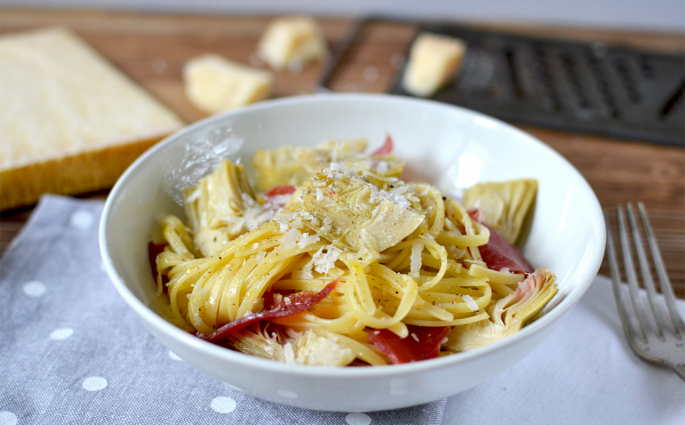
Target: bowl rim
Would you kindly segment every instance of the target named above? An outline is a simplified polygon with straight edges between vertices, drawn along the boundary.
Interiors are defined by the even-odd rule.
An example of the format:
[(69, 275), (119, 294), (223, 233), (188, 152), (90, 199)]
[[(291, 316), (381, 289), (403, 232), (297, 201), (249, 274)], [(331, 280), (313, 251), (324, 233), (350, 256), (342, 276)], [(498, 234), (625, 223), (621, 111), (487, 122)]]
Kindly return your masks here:
[[(385, 94), (341, 93), (321, 93), (268, 100), (239, 109), (210, 116), (182, 128), (160, 141), (135, 160), (115, 183), (106, 200), (99, 225), (99, 245), (102, 259), (110, 279), (119, 293), (126, 302), (144, 321), (169, 337), (187, 346), (195, 346), (209, 356), (224, 360), (237, 366), (256, 368), (268, 372), (306, 377), (313, 377), (343, 379), (384, 377), (420, 373), (468, 362), (476, 358), (494, 354), (518, 343), (552, 325), (572, 309), (592, 284), (601, 264), (606, 240), (602, 210), (596, 195), (587, 181), (569, 161), (545, 143), (530, 134), (494, 117), (462, 107), (430, 100)], [(352, 368), (316, 367), (286, 364), (234, 351), (202, 340), (170, 323), (146, 305), (131, 292), (115, 268), (108, 249), (107, 226), (116, 204), (116, 200), (124, 190), (128, 179), (150, 158), (178, 138), (199, 128), (212, 125), (229, 117), (257, 113), (261, 110), (286, 107), (299, 104), (344, 101), (402, 102), (440, 108), (454, 109), (471, 116), (494, 121), (508, 132), (512, 132), (521, 141), (545, 152), (568, 166), (571, 173), (575, 175), (579, 183), (592, 195), (588, 213), (591, 220), (600, 222), (602, 231), (598, 236), (602, 248), (588, 263), (587, 270), (591, 272), (548, 312), (539, 319), (513, 334), (487, 345), (464, 352), (418, 362), (390, 365), (386, 367), (364, 367)]]

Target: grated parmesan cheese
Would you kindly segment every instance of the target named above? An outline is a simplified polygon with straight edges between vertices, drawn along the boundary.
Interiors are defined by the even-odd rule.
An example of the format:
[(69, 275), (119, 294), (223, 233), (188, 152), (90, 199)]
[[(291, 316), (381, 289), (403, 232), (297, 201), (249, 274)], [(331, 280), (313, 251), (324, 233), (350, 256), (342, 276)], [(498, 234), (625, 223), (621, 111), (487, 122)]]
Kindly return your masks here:
[(477, 304), (470, 295), (463, 295), (462, 298), (465, 302), (468, 308), (473, 312), (480, 310)]
[(297, 241), (300, 237), (300, 231), (295, 228), (291, 228), (284, 236), (285, 241), (283, 243), (284, 248), (289, 249), (295, 247)]
[(376, 167), (376, 171), (379, 173), (383, 174), (387, 172), (389, 168), (389, 166), (388, 162), (384, 161), (379, 161)]
[(300, 248), (304, 248), (307, 246), (317, 242), (321, 239), (320, 238), (319, 236), (315, 234), (311, 235), (309, 235), (305, 237), (301, 238), (297, 245)]
[(286, 342), (283, 347), (284, 359), (284, 363), (289, 364), (296, 364), (295, 359), (295, 353), (291, 343), (290, 342)]
[(309, 279), (313, 279), (313, 275), (310, 268), (310, 270), (305, 270), (304, 268), (301, 270), (295, 270), (291, 272), (291, 277), (294, 279), (302, 279), (304, 280)]
[(423, 249), (424, 245), (420, 243), (416, 243), (412, 245), (410, 260), (410, 270), (409, 274), (413, 279), (418, 280), (419, 278), (419, 272), (422, 264), (422, 260), (421, 256)]
[(316, 197), (317, 201), (320, 201), (324, 199), (322, 190), (320, 188), (316, 188)]
[(326, 254), (323, 254), (323, 247), (318, 251), (314, 255), (312, 258), (314, 266), (314, 270), (318, 273), (327, 274), (329, 270), (333, 268), (342, 251), (329, 244), (326, 248)]
[(420, 342), (418, 337), (415, 333), (411, 333), (411, 336), (416, 342)]
[(258, 262), (262, 261), (265, 257), (266, 256), (266, 252), (264, 251), (259, 251), (256, 256), (257, 262)]
[(448, 245), (447, 248), (448, 253), (449, 253), (456, 259), (461, 259), (465, 253), (467, 251), (457, 248), (456, 246), (452, 245)]

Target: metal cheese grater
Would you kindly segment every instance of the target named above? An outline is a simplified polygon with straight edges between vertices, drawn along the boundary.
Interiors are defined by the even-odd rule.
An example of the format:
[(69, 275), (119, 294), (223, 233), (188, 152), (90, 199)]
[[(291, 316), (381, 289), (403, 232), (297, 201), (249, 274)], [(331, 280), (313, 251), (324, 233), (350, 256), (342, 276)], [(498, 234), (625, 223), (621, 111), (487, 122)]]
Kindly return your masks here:
[[(319, 88), (324, 91), (364, 26), (373, 22), (384, 21), (412, 24), (418, 27), (417, 35), (423, 31), (461, 38), (469, 45), (459, 75), (431, 98), (436, 100), (469, 108), (511, 122), (556, 129), (591, 133), (618, 138), (637, 140), (667, 145), (685, 146), (685, 56), (659, 54), (597, 43), (589, 44), (482, 30), (459, 25), (411, 22), (376, 18), (367, 18), (357, 23), (341, 43), (321, 76)], [(403, 89), (401, 83), (404, 67), (398, 70), (389, 93), (410, 96)]]

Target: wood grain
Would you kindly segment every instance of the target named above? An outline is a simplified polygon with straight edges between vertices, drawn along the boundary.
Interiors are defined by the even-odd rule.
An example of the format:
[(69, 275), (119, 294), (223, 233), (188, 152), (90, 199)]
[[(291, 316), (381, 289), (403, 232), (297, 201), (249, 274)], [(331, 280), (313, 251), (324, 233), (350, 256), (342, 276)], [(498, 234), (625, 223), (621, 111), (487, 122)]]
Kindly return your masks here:
[[(190, 58), (208, 52), (214, 52), (243, 63), (256, 65), (254, 54), (256, 44), (270, 18), (249, 16), (214, 16), (126, 13), (120, 12), (21, 10), (3, 9), (0, 19), (0, 32), (10, 32), (55, 25), (69, 26), (133, 79), (174, 110), (189, 123), (206, 116), (188, 102), (184, 94), (181, 73), (182, 66)], [(583, 175), (595, 191), (603, 207), (609, 208), (612, 216), (614, 206), (620, 203), (643, 201), (647, 206), (674, 286), (679, 297), (685, 298), (685, 149), (523, 126), (521, 128), (542, 140), (570, 161)], [(380, 23), (369, 27), (332, 84), (334, 91), (387, 92), (396, 72), (395, 65), (405, 51), (416, 30), (412, 25)], [(682, 53), (685, 49), (685, 39), (682, 35), (533, 26), (480, 24), (475, 27), (533, 35), (622, 45), (666, 53)], [(297, 72), (276, 73), (275, 97), (281, 97), (314, 92), (321, 65), (312, 64)], [(30, 215), (31, 207), (2, 213), (0, 217), (0, 253), (2, 253)], [(351, 19), (319, 19), (327, 38), (332, 46), (341, 38), (352, 23)], [(104, 199), (106, 191), (84, 196)], [(604, 264), (600, 273), (608, 274)]]

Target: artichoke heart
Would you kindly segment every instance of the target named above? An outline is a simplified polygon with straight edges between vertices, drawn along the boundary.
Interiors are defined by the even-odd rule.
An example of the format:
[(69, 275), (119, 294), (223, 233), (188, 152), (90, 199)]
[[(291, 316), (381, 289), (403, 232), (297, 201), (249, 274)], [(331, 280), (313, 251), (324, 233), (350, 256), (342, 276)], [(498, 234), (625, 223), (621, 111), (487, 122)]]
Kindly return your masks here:
[(295, 356), (295, 360), (296, 364), (327, 366), (345, 366), (352, 362), (357, 356), (351, 348), (340, 343), (334, 334), (321, 330), (309, 330), (297, 337), (293, 345), (293, 349)]
[(502, 182), (490, 182), (476, 184), (464, 192), (464, 207), (469, 208), (479, 208), (484, 214), (484, 222), (496, 230), (511, 244), (516, 243), (525, 219), (533, 204), (537, 193), (538, 182), (534, 179), (521, 179)]
[(380, 190), (374, 185), (353, 174), (346, 174), (333, 177), (319, 172), (307, 184), (303, 185), (299, 210), (311, 214), (313, 219), (304, 221), (305, 225), (328, 240), (339, 249), (356, 252), (367, 250), (374, 255), (398, 243), (415, 230), (425, 218), (413, 208), (409, 198), (399, 191), (391, 192)]
[(257, 190), (266, 191), (278, 185), (289, 184), (298, 186), (310, 178), (312, 174), (320, 171), (330, 163), (355, 158), (362, 154), (367, 148), (367, 139), (356, 139), (354, 140), (324, 142), (312, 148), (304, 147), (286, 146), (273, 150), (257, 150), (253, 160), (253, 165), (257, 179), (256, 184)]
[(448, 336), (448, 341), (445, 346), (454, 351), (464, 351), (486, 345), (519, 331), (525, 324), (535, 317), (557, 292), (556, 276), (545, 269), (538, 269), (522, 282), (514, 293), (500, 300), (490, 310), (490, 320), (484, 320), (463, 326), (456, 326)]
[(245, 353), (289, 364), (313, 365), (335, 367), (345, 366), (352, 362), (356, 357), (355, 353), (347, 346), (338, 342), (334, 334), (321, 330), (308, 330), (295, 335), (294, 339), (289, 339), (284, 344), (280, 344), (277, 337), (269, 336), (267, 332), (258, 333), (244, 332), (238, 335), (234, 345), (237, 349)]
[(243, 232), (245, 228), (255, 227), (268, 217), (261, 217), (263, 212), (255, 197), (242, 165), (237, 165), (224, 160), (219, 167), (209, 175), (205, 177), (196, 185), (185, 189), (184, 194), (185, 208), (194, 237), (195, 244), (200, 250), (204, 256), (210, 256), (219, 250), (221, 246)]

